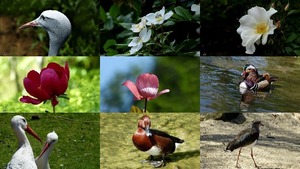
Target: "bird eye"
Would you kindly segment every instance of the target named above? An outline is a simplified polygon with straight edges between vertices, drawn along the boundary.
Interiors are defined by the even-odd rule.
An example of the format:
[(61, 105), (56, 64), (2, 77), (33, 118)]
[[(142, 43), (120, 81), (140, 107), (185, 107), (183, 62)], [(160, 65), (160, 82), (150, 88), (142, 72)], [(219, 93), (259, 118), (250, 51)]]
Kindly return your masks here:
[(41, 15), (41, 17), (44, 21), (45, 20), (45, 16)]
[(26, 120), (24, 119), (21, 120), (25, 123), (26, 123)]

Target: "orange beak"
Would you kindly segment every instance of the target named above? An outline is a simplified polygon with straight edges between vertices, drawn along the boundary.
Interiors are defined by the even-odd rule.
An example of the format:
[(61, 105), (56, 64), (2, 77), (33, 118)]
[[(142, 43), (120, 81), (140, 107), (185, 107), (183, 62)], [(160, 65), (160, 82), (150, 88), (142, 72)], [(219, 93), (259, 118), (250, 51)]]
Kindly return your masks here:
[(25, 131), (32, 135), (33, 136), (41, 142), (42, 142), (41, 138), (28, 126), (30, 125), (27, 125)]
[(50, 144), (46, 142), (41, 153), (38, 157), (38, 160), (40, 158), (49, 147), (51, 144)]

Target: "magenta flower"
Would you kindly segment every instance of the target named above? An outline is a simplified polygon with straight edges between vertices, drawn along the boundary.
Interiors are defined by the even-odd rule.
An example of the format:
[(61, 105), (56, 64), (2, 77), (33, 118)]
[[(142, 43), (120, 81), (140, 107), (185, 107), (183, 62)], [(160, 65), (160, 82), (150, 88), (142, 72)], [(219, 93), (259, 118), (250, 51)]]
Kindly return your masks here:
[(135, 97), (135, 100), (140, 100), (144, 99), (151, 100), (155, 98), (156, 98), (162, 94), (169, 92), (171, 90), (167, 89), (163, 90), (158, 93), (159, 83), (159, 81), (156, 75), (154, 74), (149, 73), (146, 73), (139, 75), (136, 81), (136, 84), (133, 82), (129, 80), (125, 81), (122, 85), (124, 85), (132, 92)]
[(48, 100), (50, 100), (53, 107), (54, 108), (58, 103), (57, 97), (60, 96), (64, 95), (67, 89), (70, 75), (69, 68), (67, 63), (66, 62), (65, 67), (63, 67), (56, 63), (52, 62), (47, 65), (47, 67), (42, 69), (40, 73), (36, 72), (35, 70), (31, 70), (27, 75), (28, 76), (24, 78), (23, 83), (26, 90), (31, 96), (24, 96), (19, 100), (24, 103), (39, 104)]

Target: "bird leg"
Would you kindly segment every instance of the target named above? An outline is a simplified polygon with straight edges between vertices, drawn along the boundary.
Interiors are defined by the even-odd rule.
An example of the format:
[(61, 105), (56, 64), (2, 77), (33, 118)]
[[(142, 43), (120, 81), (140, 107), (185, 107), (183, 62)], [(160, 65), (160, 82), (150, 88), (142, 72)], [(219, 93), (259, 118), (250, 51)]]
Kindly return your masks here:
[(253, 157), (253, 151), (251, 147), (251, 156), (255, 165), (256, 168), (258, 168), (258, 167)]
[(241, 147), (238, 154), (236, 165), (237, 168), (241, 168), (240, 167), (238, 163), (239, 158), (241, 151), (242, 147)]

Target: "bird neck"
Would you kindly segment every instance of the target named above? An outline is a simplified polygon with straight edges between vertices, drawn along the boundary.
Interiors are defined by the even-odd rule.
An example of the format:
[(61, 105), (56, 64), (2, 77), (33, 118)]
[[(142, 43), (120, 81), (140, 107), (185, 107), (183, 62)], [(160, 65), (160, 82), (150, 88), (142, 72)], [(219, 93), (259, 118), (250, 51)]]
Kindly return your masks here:
[(16, 136), (18, 140), (18, 144), (19, 148), (23, 146), (28, 147), (28, 146), (31, 147), (30, 143), (26, 135), (24, 130), (22, 129), (20, 128), (22, 127), (17, 127), (15, 130), (14, 128)]
[(56, 39), (57, 38), (52, 38), (50, 35), (49, 47), (48, 56), (54, 56), (58, 55), (58, 53), (60, 49), (62, 42)]

